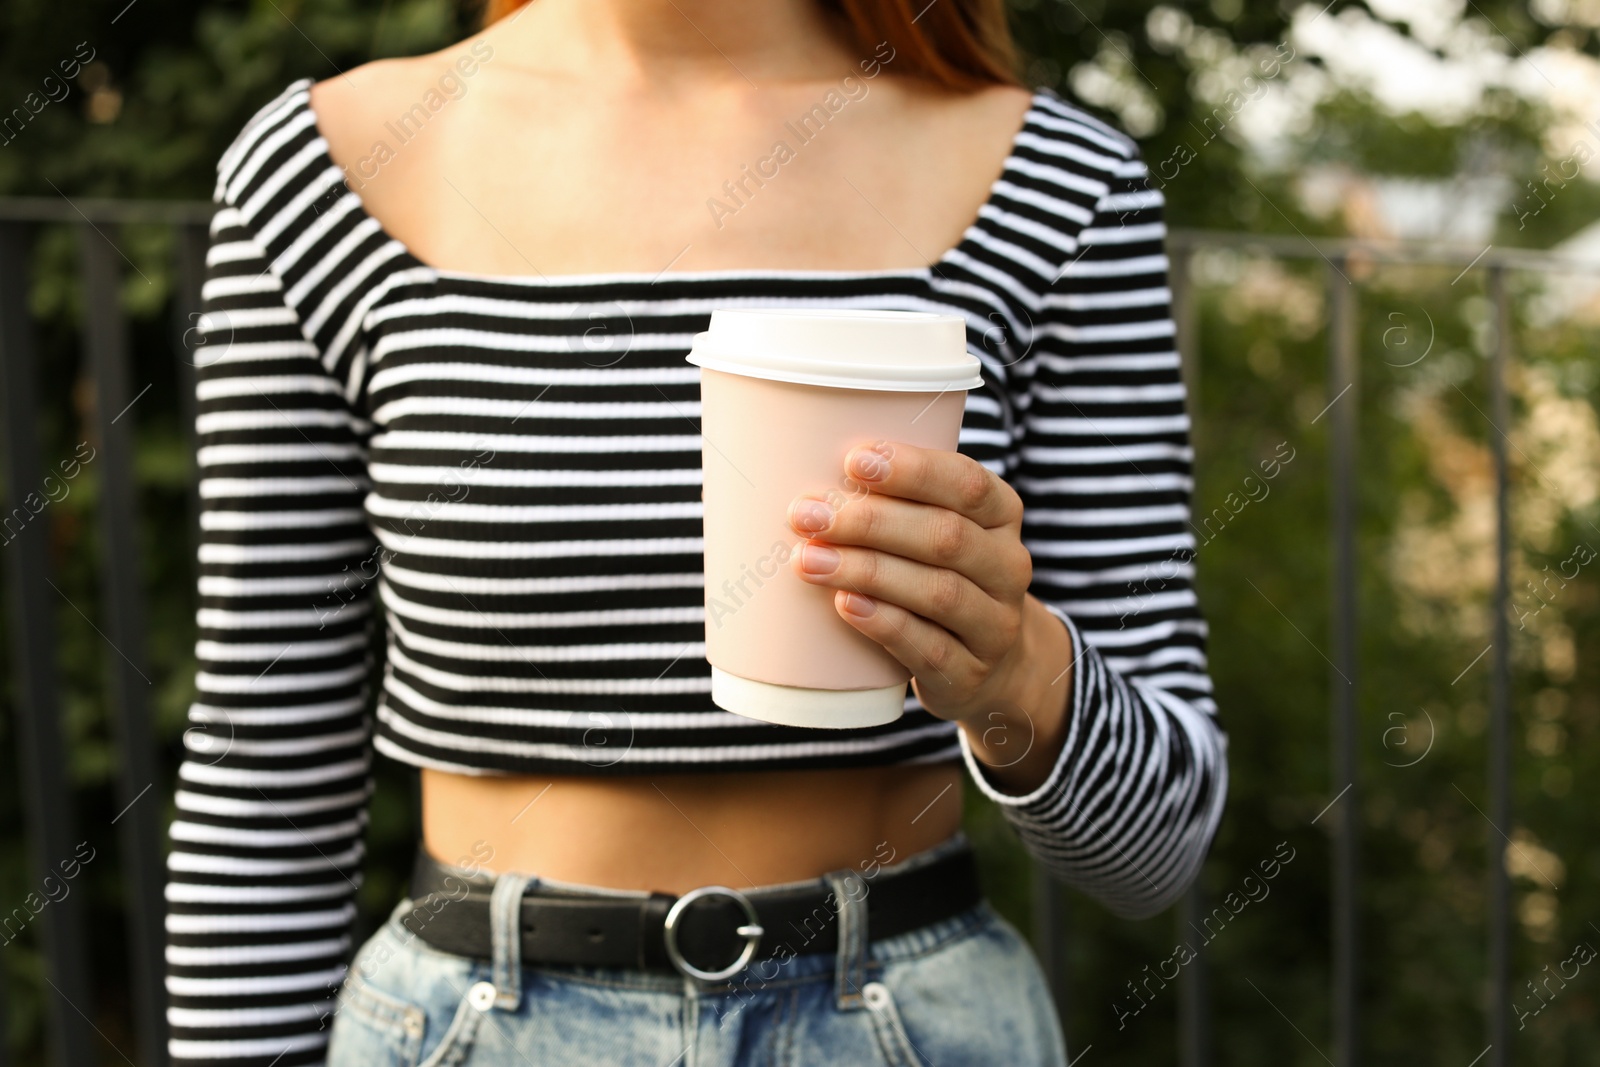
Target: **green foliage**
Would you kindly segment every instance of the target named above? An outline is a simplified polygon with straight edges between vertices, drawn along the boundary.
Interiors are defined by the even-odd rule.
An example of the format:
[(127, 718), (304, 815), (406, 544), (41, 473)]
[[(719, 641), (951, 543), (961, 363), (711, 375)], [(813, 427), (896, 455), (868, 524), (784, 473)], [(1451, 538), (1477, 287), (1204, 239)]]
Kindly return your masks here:
[[(1492, 527), (1484, 526), (1490, 437), (1480, 295), (1451, 283), (1455, 269), (1386, 269), (1360, 279), (1363, 322), (1359, 447), (1361, 669), (1358, 673), (1365, 1062), (1470, 1061), (1483, 1050), (1487, 846), (1502, 840), (1486, 819), (1486, 732), (1490, 611), (1488, 588)], [(1329, 1053), (1329, 851), (1319, 814), (1345, 786), (1330, 777), (1329, 693), (1343, 683), (1330, 665), (1329, 463), (1324, 375), (1324, 334), (1303, 335), (1296, 310), (1339, 281), (1321, 261), (1290, 271), (1226, 256), (1207, 266), (1200, 339), (1197, 519), (1211, 511), (1280, 440), (1295, 448), (1295, 459), (1198, 553), (1201, 598), (1213, 625), (1213, 674), (1230, 738), (1230, 805), (1202, 882), (1212, 907), (1230, 890), (1246, 895), (1247, 877), (1281, 840), (1299, 852), (1259, 903), (1250, 903), (1203, 951), (1229, 1063), (1322, 1062), (1265, 1000)], [(1600, 908), (1594, 880), (1578, 873), (1599, 864), (1589, 809), (1570, 799), (1572, 782), (1595, 758), (1594, 662), (1573, 650), (1592, 646), (1600, 606), (1593, 574), (1549, 585), (1541, 630), (1513, 628), (1514, 812), (1515, 1002), (1525, 1010), (1540, 1004), (1522, 984), (1595, 934), (1588, 922)], [(1513, 378), (1516, 426), (1565, 424), (1560, 433), (1513, 432), (1514, 590), (1581, 544), (1600, 550), (1594, 495), (1594, 390), (1544, 386), (1591, 364), (1596, 328), (1563, 324), (1519, 331), (1519, 371)], [(1085, 967), (1075, 972), (1077, 1043), (1127, 1062), (1167, 1062), (1172, 1046), (1173, 989), (1118, 1027), (1121, 1011), (1139, 1007), (1128, 987), (1190, 935), (1166, 917), (1137, 925), (1140, 943), (1130, 950), (1126, 925), (1084, 915)], [(1593, 1064), (1594, 987), (1573, 983), (1517, 1038), (1529, 1063)], [(1516, 602), (1531, 612), (1539, 604), (1525, 590)]]
[(1444, 127), (1415, 111), (1396, 115), (1381, 110), (1368, 94), (1344, 89), (1317, 106), (1315, 130), (1302, 136), (1295, 155), (1306, 163), (1340, 163), (1362, 173), (1446, 180), (1485, 163), (1498, 162), (1527, 168), (1539, 158), (1538, 135), (1551, 118), (1542, 108), (1504, 92), (1488, 93), (1486, 104), (1464, 123)]
[(317, 0), (258, 0), (244, 5), (140, 0), (123, 12), (126, 0), (79, 5), (72, 21), (54, 17), (49, 4), (25, 3), (10, 6), (11, 27), (0, 47), (5, 74), (0, 76), (1, 101), (19, 103), (83, 45), (94, 58), (61, 101), (47, 105), (0, 155), (0, 193), (54, 195), (51, 184), (75, 196), (206, 199), (210, 196), (216, 160), (251, 114), (296, 77), (330, 77), (374, 58), (435, 50), (471, 30), (474, 14), (445, 0)]

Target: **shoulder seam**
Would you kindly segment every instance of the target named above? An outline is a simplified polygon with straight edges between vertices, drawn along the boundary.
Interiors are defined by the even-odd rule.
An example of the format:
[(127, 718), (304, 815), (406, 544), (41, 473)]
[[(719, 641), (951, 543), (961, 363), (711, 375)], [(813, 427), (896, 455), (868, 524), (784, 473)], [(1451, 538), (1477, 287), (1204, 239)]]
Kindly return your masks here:
[[(1038, 280), (1029, 284), (1031, 299), (1042, 303), (1074, 260), (1084, 255), (1083, 232), (1102, 223), (1108, 200), (1126, 182), (1145, 171), (1136, 143), (1126, 134), (1071, 103), (1049, 86), (1039, 87), (1028, 127), (1032, 158), (1016, 161), (1022, 175), (1035, 181), (1032, 203), (1054, 216), (1044, 223), (1060, 235), (1052, 256), (1043, 257), (1028, 273)], [(1044, 196), (1057, 202), (1053, 207), (1042, 202)], [(1016, 194), (1027, 202), (1024, 189)]]
[(1126, 133), (1068, 99), (1057, 90), (1048, 86), (1042, 86), (1041, 92), (1062, 118), (1079, 123), (1117, 143), (1121, 148), (1125, 159), (1138, 155), (1138, 144)]
[(311, 78), (295, 81), (256, 112), (218, 162), (217, 204), (233, 212), (264, 253), (267, 266), (281, 286), (285, 305), (293, 312), (304, 336), (314, 345), (326, 372), (337, 381), (351, 407), (357, 406), (368, 369), (362, 323), (374, 303), (425, 269), (365, 211), (358, 196), (349, 188), (342, 170), (330, 157), (310, 105)]
[(246, 122), (219, 158), (216, 167), (217, 179), (213, 194), (214, 203), (231, 203), (226, 196), (227, 188), (245, 158), (258, 146), (260, 133), (271, 117), (301, 93), (306, 93), (314, 81), (310, 78), (302, 78), (291, 83), (276, 96), (258, 109)]

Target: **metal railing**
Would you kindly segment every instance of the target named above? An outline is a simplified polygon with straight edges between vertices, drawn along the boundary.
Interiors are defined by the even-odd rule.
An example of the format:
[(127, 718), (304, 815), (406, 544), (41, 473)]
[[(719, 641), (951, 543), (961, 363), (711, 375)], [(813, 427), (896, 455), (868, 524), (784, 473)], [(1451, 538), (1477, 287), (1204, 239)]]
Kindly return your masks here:
[[(100, 604), (108, 710), (117, 758), (118, 842), (125, 890), (133, 1031), (140, 1064), (167, 1063), (164, 1012), (162, 798), (149, 795), (162, 781), (144, 683), (145, 590), (141, 588), (133, 471), (129, 323), (118, 296), (125, 265), (113, 232), (126, 224), (158, 224), (174, 233), (173, 374), (191, 447), (194, 424), (193, 368), (179, 339), (199, 309), (210, 204), (0, 199), (0, 380), (7, 493), (0, 522), (9, 522), (42, 478), (36, 334), (28, 303), (34, 236), (41, 225), (73, 225), (85, 308), (80, 337), (94, 398), (91, 437), (97, 446)], [(1358, 404), (1336, 405), (1331, 413), (1332, 683), (1332, 785), (1348, 801), (1333, 807), (1333, 1016), (1337, 1067), (1360, 1062), (1356, 987), (1359, 970), (1356, 691), (1357, 653), (1355, 498)], [(65, 596), (50, 576), (47, 521), (23, 517), (5, 548), (15, 720), (31, 882), (72, 854), (77, 824), (63, 746), (61, 689), (53, 618)], [(1328, 266), (1328, 395), (1340, 397), (1357, 382), (1357, 293), (1343, 269), (1353, 258), (1488, 270), (1496, 340), (1488, 370), (1496, 430), (1510, 424), (1505, 370), (1512, 357), (1508, 271), (1572, 271), (1574, 264), (1547, 256), (1493, 249), (1477, 254), (1439, 247), (1175, 230), (1169, 241), (1179, 343), (1192, 391), (1201, 371), (1196, 303), (1189, 267), (1195, 251), (1213, 248), (1252, 249), (1281, 259), (1323, 259)], [(99, 1060), (92, 1031), (82, 1021), (93, 1018), (89, 940), (81, 896), (74, 894), (44, 909), (35, 920), (44, 958), (46, 1038), (52, 1063), (78, 1065)], [(1489, 741), (1489, 815), (1497, 826), (1510, 818), (1508, 559), (1510, 542), (1506, 440), (1503, 431), (1492, 437), (1498, 522)], [(1509, 1064), (1510, 889), (1500, 836), (1490, 833), (1488, 1066)], [(1184, 969), (1179, 980), (1179, 1059), (1187, 1067), (1211, 1064), (1208, 984), (1203, 957)], [(1035, 936), (1042, 963), (1055, 985), (1064, 1020), (1070, 1017), (1061, 890), (1035, 873)], [(1207, 909), (1196, 889), (1175, 912), (1179, 926), (1201, 920)], [(196, 526), (198, 503), (192, 476), (189, 490), (190, 530)]]
[[(1517, 249), (1473, 248), (1435, 243), (1329, 239), (1199, 230), (1173, 230), (1168, 239), (1175, 326), (1192, 408), (1203, 363), (1192, 269), (1196, 252), (1215, 249), (1261, 254), (1276, 260), (1323, 261), (1327, 302), (1327, 396), (1335, 401), (1349, 391), (1359, 397), (1359, 293), (1346, 270), (1352, 262), (1459, 268), (1487, 272), (1493, 346), (1487, 363), (1496, 525), (1490, 628), (1491, 673), (1487, 741), (1488, 820), (1487, 999), (1483, 1067), (1507, 1067), (1512, 1062), (1511, 889), (1505, 853), (1510, 844), (1500, 830), (1511, 823), (1510, 492), (1507, 450), (1511, 413), (1506, 374), (1514, 356), (1512, 307), (1507, 277), (1513, 272), (1600, 274), (1600, 263)], [(1331, 839), (1332, 1023), (1335, 1067), (1351, 1067), (1362, 1062), (1358, 988), (1361, 966), (1358, 894), (1362, 787), (1357, 770), (1358, 625), (1356, 531), (1356, 485), (1359, 403), (1330, 404), (1329, 488), (1331, 572), (1330, 593), (1330, 797)], [(1209, 986), (1204, 953), (1178, 974), (1178, 1062), (1185, 1067), (1204, 1067), (1219, 1062), (1212, 1048)], [(1035, 940), (1064, 1020), (1072, 1017), (1063, 948), (1066, 932), (1060, 888), (1035, 871)], [(1198, 883), (1174, 910), (1180, 939), (1210, 912)]]
[[(1360, 783), (1357, 768), (1357, 682), (1359, 677), (1356, 533), (1356, 482), (1359, 404), (1358, 293), (1346, 270), (1354, 257), (1373, 262), (1486, 269), (1491, 297), (1493, 346), (1488, 366), (1496, 525), (1495, 582), (1491, 602), (1491, 677), (1487, 755), (1489, 795), (1488, 1005), (1486, 1011), (1487, 1067), (1506, 1067), (1511, 1063), (1510, 882), (1501, 827), (1510, 826), (1510, 647), (1509, 634), (1510, 482), (1506, 448), (1511, 417), (1506, 373), (1513, 353), (1513, 321), (1507, 281), (1510, 270), (1571, 271), (1573, 263), (1550, 255), (1518, 251), (1344, 240), (1312, 242), (1303, 238), (1264, 237), (1197, 231), (1173, 235), (1172, 249), (1179, 332), (1190, 339), (1185, 358), (1196, 378), (1200, 356), (1187, 277), (1193, 251), (1208, 246), (1260, 250), (1281, 259), (1321, 258), (1325, 263), (1328, 304), (1328, 388), (1330, 421), (1331, 587), (1331, 786), (1338, 802), (1332, 806), (1333, 1035), (1336, 1067), (1351, 1067), (1360, 1062), (1358, 994), (1361, 955), (1358, 899)], [(1207, 1052), (1197, 1032), (1183, 1034), (1185, 1067), (1207, 1063)], [(1348, 390), (1354, 396), (1350, 404), (1336, 403)], [(1203, 1003), (1202, 988), (1191, 995)], [(1204, 983), (1202, 968), (1193, 981)]]
[[(105, 690), (117, 758), (118, 842), (127, 904), (128, 976), (139, 1059), (146, 1064), (167, 1063), (164, 1006), (163, 802), (157, 792), (156, 740), (150, 722), (143, 658), (146, 613), (137, 532), (130, 407), (128, 322), (119, 297), (124, 258), (103, 230), (129, 223), (159, 223), (177, 228), (179, 314), (198, 308), (211, 205), (86, 201), (0, 200), (0, 391), (3, 408), (7, 496), (0, 523), (24, 515), (5, 547), (17, 752), (33, 885), (73, 854), (78, 822), (67, 777), (54, 617), (65, 595), (52, 580), (48, 563), (49, 521), (33, 521), (30, 500), (47, 471), (40, 461), (36, 343), (29, 303), (33, 243), (39, 223), (75, 224), (84, 309), (81, 338), (93, 391), (92, 441), (97, 441), (100, 615), (106, 640)], [(81, 894), (73, 893), (43, 908), (35, 921), (44, 958), (47, 1041), (52, 1063), (78, 1065), (98, 1061), (97, 1039), (84, 1020), (93, 1018), (89, 942)], [(185, 422), (193, 430), (193, 381), (187, 377), (178, 392), (189, 401)], [(187, 361), (176, 360), (176, 373), (193, 373)]]

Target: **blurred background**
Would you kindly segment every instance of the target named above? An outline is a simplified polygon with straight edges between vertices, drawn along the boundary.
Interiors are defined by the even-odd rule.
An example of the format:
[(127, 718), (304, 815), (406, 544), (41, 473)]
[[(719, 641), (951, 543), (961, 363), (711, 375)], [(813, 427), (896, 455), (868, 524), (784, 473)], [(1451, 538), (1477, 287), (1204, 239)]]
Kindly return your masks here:
[[(1073, 1053), (1085, 1064), (1600, 1064), (1600, 821), (1582, 783), (1600, 777), (1600, 425), (1600, 3), (1595, 0), (1279, 0), (1011, 0), (1028, 81), (1070, 94), (1135, 135), (1167, 199), (1180, 329), (1195, 425), (1197, 570), (1233, 775), (1226, 815), (1195, 894), (1164, 916), (1128, 923), (1037, 877), (997, 812), (971, 791), (969, 820), (998, 906), (1036, 941), (1056, 985)], [(326, 77), (375, 57), (431, 51), (477, 28), (478, 11), (446, 0), (7, 1), (0, 11), (0, 364), (4, 364), (3, 656), (0, 810), (0, 1061), (157, 1064), (163, 1042), (143, 1021), (159, 1002), (159, 918), (141, 903), (157, 885), (193, 672), (192, 318), (215, 160), (254, 110), (299, 76)], [(400, 895), (414, 836), (410, 773), (381, 760), (362, 903), (367, 931)]]

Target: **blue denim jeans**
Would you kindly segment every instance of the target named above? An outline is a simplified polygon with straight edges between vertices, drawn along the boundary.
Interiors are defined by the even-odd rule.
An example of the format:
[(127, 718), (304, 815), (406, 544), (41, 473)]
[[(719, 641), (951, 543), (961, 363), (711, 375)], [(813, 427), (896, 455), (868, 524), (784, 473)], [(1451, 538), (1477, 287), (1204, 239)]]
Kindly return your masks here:
[[(442, 952), (413, 935), (399, 920), (414, 904), (406, 899), (360, 949), (343, 986), (331, 1024), (328, 1067), (729, 1067), (839, 1065), (1060, 1067), (1065, 1064), (1063, 1036), (1043, 975), (1027, 943), (986, 901), (951, 918), (868, 944), (864, 935), (866, 888), (856, 891), (838, 874), (820, 880), (835, 890), (842, 936), (838, 952), (795, 952), (756, 962), (730, 981), (710, 985), (676, 974), (608, 967), (520, 964), (513, 946), (515, 892), (500, 894), (502, 921), (495, 923), (493, 960), (479, 960)], [(959, 837), (902, 861), (908, 866), (924, 862), (959, 843)], [(642, 895), (544, 880), (546, 886), (626, 896)], [(745, 893), (759, 902), (762, 886)]]

